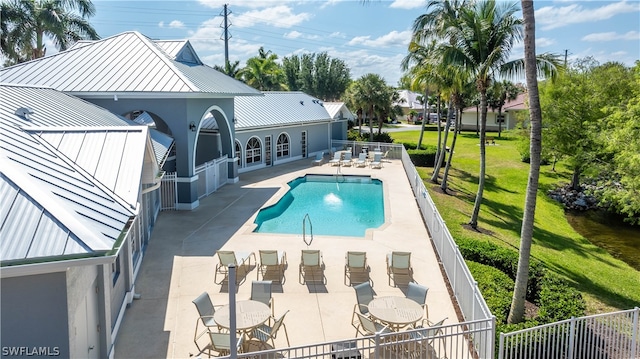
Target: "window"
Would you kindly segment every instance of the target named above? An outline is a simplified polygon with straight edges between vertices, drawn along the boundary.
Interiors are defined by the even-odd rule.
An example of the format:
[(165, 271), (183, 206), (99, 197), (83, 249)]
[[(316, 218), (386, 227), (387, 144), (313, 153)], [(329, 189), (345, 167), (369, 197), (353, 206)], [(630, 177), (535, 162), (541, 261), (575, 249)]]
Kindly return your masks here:
[(247, 143), (246, 150), (246, 157), (245, 157), (247, 165), (254, 163), (261, 163), (261, 145), (259, 139), (255, 137), (251, 137)]
[(235, 155), (237, 159), (237, 164), (238, 168), (242, 167), (242, 156), (241, 145), (239, 141), (235, 141)]
[(278, 136), (277, 143), (277, 156), (278, 158), (283, 157), (288, 157), (290, 154), (289, 138), (287, 134), (283, 133)]

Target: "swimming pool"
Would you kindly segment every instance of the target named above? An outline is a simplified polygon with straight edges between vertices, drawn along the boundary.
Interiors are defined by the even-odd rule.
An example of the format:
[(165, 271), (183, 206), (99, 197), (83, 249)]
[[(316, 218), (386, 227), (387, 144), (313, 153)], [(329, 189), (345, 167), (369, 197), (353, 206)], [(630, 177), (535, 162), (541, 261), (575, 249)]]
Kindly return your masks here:
[[(288, 182), (290, 190), (275, 204), (260, 210), (254, 222), (258, 226), (253, 232), (267, 233), (302, 234), (303, 220), (307, 213), (311, 222), (314, 235), (326, 235), (364, 237), (367, 229), (380, 227), (384, 222), (384, 202), (382, 181), (366, 176), (326, 175), (307, 175)], [(306, 233), (309, 234), (309, 226), (307, 221)]]

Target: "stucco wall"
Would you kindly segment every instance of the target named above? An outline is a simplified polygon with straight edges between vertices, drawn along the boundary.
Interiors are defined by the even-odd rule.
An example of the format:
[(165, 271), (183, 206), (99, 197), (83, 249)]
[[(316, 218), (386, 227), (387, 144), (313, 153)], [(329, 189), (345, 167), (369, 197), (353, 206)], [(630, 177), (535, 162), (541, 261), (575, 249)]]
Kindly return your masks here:
[[(57, 353), (59, 358), (70, 358), (69, 341), (69, 327), (68, 318), (66, 272), (58, 272), (46, 274), (7, 278), (3, 278), (0, 284), (2, 296), (0, 303), (0, 335), (2, 347), (1, 358), (7, 358), (18, 357), (45, 358)], [(34, 347), (44, 355), (33, 355)], [(22, 355), (8, 355), (10, 351), (17, 351)]]
[[(67, 272), (67, 281), (68, 285), (67, 294), (67, 304), (69, 309), (69, 344), (71, 353), (71, 357), (81, 358), (80, 354), (87, 354), (85, 353), (74, 353), (74, 350), (77, 346), (76, 340), (77, 336), (74, 329), (74, 322), (76, 325), (78, 320), (82, 318), (75, 318), (78, 312), (77, 310), (82, 304), (88, 290), (94, 289), (97, 284), (98, 271), (96, 266), (80, 266), (78, 267), (71, 267)], [(104, 328), (104, 324), (100, 326)]]

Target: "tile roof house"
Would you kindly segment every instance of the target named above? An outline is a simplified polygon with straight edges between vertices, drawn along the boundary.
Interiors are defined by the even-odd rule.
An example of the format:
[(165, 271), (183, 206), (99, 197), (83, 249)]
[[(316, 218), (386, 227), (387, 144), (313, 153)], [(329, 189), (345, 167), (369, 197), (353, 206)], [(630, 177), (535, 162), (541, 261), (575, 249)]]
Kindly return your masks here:
[(161, 176), (160, 169), (171, 145), (170, 139), (147, 126), (141, 126), (85, 101), (49, 88), (1, 84), (0, 89), (0, 190), (3, 195), (0, 216), (1, 335), (4, 347), (42, 347), (63, 357), (108, 357), (121, 316), (134, 294), (134, 269), (139, 265), (152, 227), (158, 212), (158, 189)]

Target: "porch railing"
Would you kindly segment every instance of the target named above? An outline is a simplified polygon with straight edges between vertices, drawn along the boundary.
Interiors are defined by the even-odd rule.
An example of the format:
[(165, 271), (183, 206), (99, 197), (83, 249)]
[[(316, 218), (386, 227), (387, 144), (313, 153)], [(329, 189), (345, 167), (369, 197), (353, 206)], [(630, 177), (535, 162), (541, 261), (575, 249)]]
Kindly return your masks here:
[[(194, 175), (198, 175), (197, 185), (198, 191), (198, 198), (200, 199), (209, 195), (214, 192), (219, 188), (226, 184), (228, 176), (227, 156), (223, 156), (195, 167)], [(166, 172), (162, 180), (161, 189), (161, 197), (162, 205), (161, 210), (175, 210), (177, 201), (177, 176), (176, 172)]]

